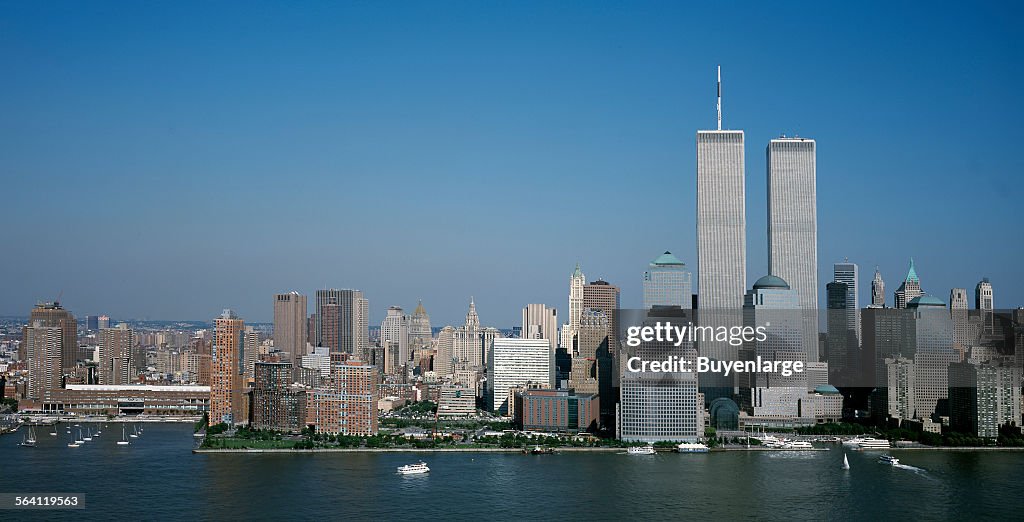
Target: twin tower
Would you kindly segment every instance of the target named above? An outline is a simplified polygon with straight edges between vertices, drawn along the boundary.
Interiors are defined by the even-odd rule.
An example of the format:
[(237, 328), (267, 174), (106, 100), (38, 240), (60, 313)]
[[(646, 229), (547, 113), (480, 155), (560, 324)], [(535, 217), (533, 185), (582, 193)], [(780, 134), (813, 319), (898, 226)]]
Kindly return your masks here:
[[(705, 313), (721, 312), (723, 321), (734, 322), (730, 317), (742, 311), (746, 289), (745, 149), (743, 130), (722, 130), (721, 105), (721, 75), (719, 67), (718, 84), (718, 129), (697, 131), (697, 227), (699, 308)], [(782, 278), (798, 296), (799, 307), (804, 311), (802, 342), (808, 361), (818, 361), (817, 287), (816, 150), (816, 143), (813, 139), (784, 137), (770, 140), (767, 149), (767, 210), (768, 266), (769, 274)], [(736, 360), (736, 355), (724, 346), (713, 348), (723, 352), (705, 354), (719, 359)]]

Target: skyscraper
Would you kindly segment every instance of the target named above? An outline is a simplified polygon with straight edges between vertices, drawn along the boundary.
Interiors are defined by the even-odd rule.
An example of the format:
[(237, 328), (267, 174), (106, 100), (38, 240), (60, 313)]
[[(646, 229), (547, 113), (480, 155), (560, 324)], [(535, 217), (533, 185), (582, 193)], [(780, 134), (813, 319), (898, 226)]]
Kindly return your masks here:
[(28, 384), (27, 395), (29, 399), (42, 400), (46, 390), (56, 389), (62, 387), (62, 345), (65, 334), (64, 330), (59, 326), (46, 326), (44, 320), (38, 319), (23, 329), (23, 339), (26, 361), (28, 369)]
[(830, 382), (838, 386), (853, 386), (853, 376), (848, 373), (855, 369), (858, 363), (859, 331), (859, 325), (854, 325), (848, 308), (851, 304), (849, 297), (850, 287), (844, 282), (834, 281), (826, 285), (827, 307), (827, 359), (830, 376)]
[(297, 364), (306, 353), (307, 337), (307, 297), (294, 291), (289, 293), (274, 295), (274, 344), (276, 349), (283, 354), (287, 361)]
[[(699, 130), (696, 137), (697, 181), (697, 195), (698, 303), (700, 310), (699, 322), (703, 326), (732, 326), (740, 324), (746, 284), (745, 171), (744, 134), (742, 130), (722, 130), (721, 117), (721, 85), (719, 68), (718, 97), (718, 130)], [(706, 342), (699, 347), (700, 354), (717, 360), (737, 360), (738, 350), (727, 343)], [(706, 401), (715, 399), (706, 395)]]
[(247, 409), (244, 403), (244, 393), (242, 377), (244, 370), (243, 366), (244, 346), (244, 321), (229, 309), (225, 309), (220, 317), (215, 319), (211, 377), (210, 420), (212, 424), (223, 422), (229, 425), (243, 423), (247, 420)]
[(885, 308), (885, 295), (884, 293), (885, 285), (877, 265), (871, 285), (871, 295), (872, 299), (871, 303), (871, 307), (881, 308)]
[(617, 354), (619, 347), (619, 334), (617, 316), (620, 300), (620, 291), (618, 287), (603, 280), (599, 279), (583, 286), (583, 309), (577, 323), (582, 320), (583, 311), (590, 309), (603, 311), (607, 318), (608, 323), (609, 349), (612, 355)]
[(979, 310), (989, 311), (990, 312), (994, 310), (993, 288), (988, 278), (986, 277), (981, 280), (976, 286), (975, 293), (975, 308)]
[(572, 351), (572, 344), (579, 327), (579, 322), (583, 309), (583, 288), (585, 285), (585, 276), (581, 270), (578, 262), (570, 278), (570, 284), (568, 302), (568, 316), (566, 324), (563, 327), (561, 334), (561, 346), (568, 351)]
[(410, 319), (409, 326), (409, 335), (411, 347), (418, 348), (429, 347), (432, 339), (432, 331), (429, 317), (420, 299)]
[(387, 315), (381, 324), (380, 331), (380, 345), (386, 347), (390, 344), (395, 352), (396, 356), (392, 363), (394, 368), (397, 370), (403, 365), (407, 365), (410, 359), (409, 336), (409, 328), (407, 317), (401, 307), (395, 306), (390, 306), (387, 312)]
[(933, 416), (945, 416), (950, 414), (939, 406), (948, 396), (948, 368), (950, 364), (960, 361), (960, 357), (953, 345), (953, 327), (952, 320), (942, 301), (932, 296), (923, 295), (914, 298), (906, 305), (913, 317), (914, 326), (912, 332), (914, 336), (915, 391), (916, 417), (920, 419), (929, 419)]
[(851, 263), (847, 261), (834, 264), (834, 275), (833, 280), (837, 282), (845, 283), (847, 287), (846, 297), (847, 301), (845, 309), (848, 316), (847, 325), (855, 331), (857, 345), (860, 345), (861, 317), (858, 294), (859, 285), (858, 266), (856, 263)]
[[(766, 151), (768, 215), (769, 273), (786, 280), (797, 295), (802, 322), (802, 342), (809, 361), (817, 361), (818, 341), (817, 227), (816, 214), (816, 142), (810, 138), (783, 138), (771, 139)], [(856, 296), (854, 280), (852, 296)], [(855, 305), (850, 312), (857, 311)]]
[(67, 310), (62, 307), (59, 302), (52, 302), (40, 303), (30, 312), (29, 325), (60, 328), (62, 333), (61, 340), (61, 369), (75, 368), (78, 358), (77, 323), (74, 316)]
[(106, 328), (99, 331), (99, 363), (97, 375), (99, 385), (122, 385), (129, 384), (134, 376), (134, 368), (131, 360), (134, 343), (134, 337), (133, 332), (126, 324), (122, 323), (117, 328)]
[(543, 388), (554, 388), (554, 355), (547, 340), (541, 339), (526, 339), (500, 338), (493, 341), (488, 366), (488, 394), (493, 412), (508, 412), (508, 403), (509, 389), (530, 384), (538, 385)]
[(649, 266), (649, 270), (644, 273), (643, 283), (644, 299), (644, 309), (649, 310), (654, 306), (676, 306), (687, 309), (692, 308), (692, 277), (685, 264), (670, 252), (666, 252), (651, 262)]
[(522, 337), (532, 339), (547, 339), (551, 345), (552, 353), (557, 348), (558, 340), (558, 321), (556, 308), (549, 308), (543, 304), (528, 304), (522, 311)]
[[(317, 290), (316, 295), (317, 346), (333, 346), (338, 354), (346, 354), (366, 360), (368, 345), (368, 302), (361, 291), (348, 289)], [(324, 322), (335, 319), (325, 318), (324, 305), (337, 305), (337, 329), (329, 332), (334, 338), (326, 338)]]
[(911, 259), (908, 273), (906, 277), (894, 294), (895, 308), (900, 309), (906, 308), (910, 301), (924, 294), (921, 289), (920, 281), (916, 271), (913, 259)]

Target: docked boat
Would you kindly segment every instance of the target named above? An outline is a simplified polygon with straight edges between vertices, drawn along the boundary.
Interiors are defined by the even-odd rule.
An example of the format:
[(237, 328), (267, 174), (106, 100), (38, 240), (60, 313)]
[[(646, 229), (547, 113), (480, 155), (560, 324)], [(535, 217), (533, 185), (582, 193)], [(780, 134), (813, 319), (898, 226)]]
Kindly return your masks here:
[(133, 425), (133, 433), (132, 433), (128, 436), (132, 438), (137, 438), (139, 432), (137, 426)]
[(859, 442), (858, 447), (863, 450), (880, 449), (889, 449), (891, 446), (889, 441), (885, 439), (865, 438)]
[(554, 454), (554, 448), (547, 448), (540, 446), (534, 446), (533, 448), (528, 450), (525, 447), (523, 453), (527, 453), (533, 455)]
[(84, 438), (83, 440), (81, 429), (79, 429), (78, 432), (78, 436), (74, 441), (75, 444), (78, 445), (84, 444)]
[(422, 461), (415, 464), (404, 465), (397, 468), (397, 473), (405, 475), (410, 474), (422, 474), (430, 472), (429, 467)]
[(696, 443), (684, 442), (679, 444), (676, 448), (676, 452), (681, 453), (705, 453), (709, 452), (709, 447), (701, 443)]
[(890, 455), (886, 454), (879, 457), (879, 462), (883, 463), (888, 465), (895, 466), (899, 464), (899, 459)]
[(806, 450), (813, 449), (812, 443), (805, 441), (788, 441), (781, 446), (781, 449), (790, 450)]
[(87, 434), (85, 438), (83, 439), (82, 440), (86, 442), (92, 441), (92, 437), (91, 428), (87, 428)]
[(655, 449), (651, 444), (646, 446), (634, 446), (627, 448), (627, 454), (632, 455), (652, 455), (656, 453)]

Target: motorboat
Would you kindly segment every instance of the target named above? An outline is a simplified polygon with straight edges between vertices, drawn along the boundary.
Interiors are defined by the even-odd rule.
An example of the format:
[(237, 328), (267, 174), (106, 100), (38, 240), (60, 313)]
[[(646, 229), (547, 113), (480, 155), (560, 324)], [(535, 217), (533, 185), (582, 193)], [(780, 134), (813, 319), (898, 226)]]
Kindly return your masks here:
[(405, 475), (412, 474), (422, 474), (430, 472), (430, 468), (422, 461), (418, 463), (400, 466), (397, 469), (397, 473)]
[(652, 455), (656, 453), (655, 449), (651, 444), (646, 446), (634, 446), (627, 448), (627, 453), (630, 455)]
[(890, 455), (886, 454), (879, 457), (879, 462), (883, 463), (888, 465), (895, 466), (899, 464), (899, 459)]
[(892, 446), (889, 441), (885, 439), (865, 438), (860, 441), (858, 445), (859, 448), (863, 450), (880, 449), (888, 449)]

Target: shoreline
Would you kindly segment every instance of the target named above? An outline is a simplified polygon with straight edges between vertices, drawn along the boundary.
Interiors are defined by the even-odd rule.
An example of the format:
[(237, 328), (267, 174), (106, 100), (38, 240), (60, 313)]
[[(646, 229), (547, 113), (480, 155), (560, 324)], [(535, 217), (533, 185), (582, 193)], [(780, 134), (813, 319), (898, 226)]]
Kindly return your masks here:
[[(305, 449), (283, 448), (195, 448), (191, 450), (193, 454), (234, 454), (267, 453), (296, 454), (325, 453), (522, 453), (522, 448), (499, 448), (325, 448)], [(906, 451), (983, 452), (1024, 452), (1024, 447), (922, 447), (894, 448), (871, 450), (850, 450), (848, 451), (873, 453), (893, 451)], [(750, 448), (716, 448), (707, 453), (740, 452), (827, 452), (832, 448), (788, 449), (752, 447)], [(565, 448), (554, 448), (555, 453), (625, 453), (626, 447), (567, 447)], [(657, 454), (675, 454), (675, 451), (658, 451)]]

